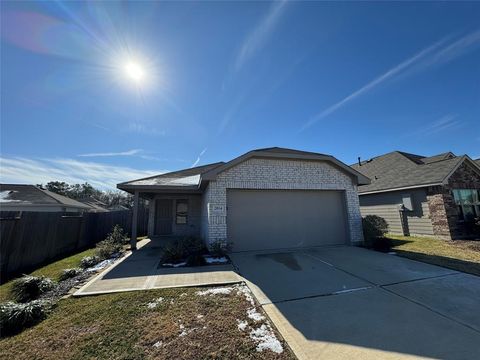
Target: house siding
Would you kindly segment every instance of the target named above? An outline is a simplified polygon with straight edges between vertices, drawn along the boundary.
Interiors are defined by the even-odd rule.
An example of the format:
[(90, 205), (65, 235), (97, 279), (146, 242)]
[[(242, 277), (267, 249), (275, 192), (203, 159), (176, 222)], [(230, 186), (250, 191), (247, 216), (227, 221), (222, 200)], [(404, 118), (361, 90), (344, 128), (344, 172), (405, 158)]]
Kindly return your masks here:
[[(204, 194), (202, 209), (202, 233), (208, 245), (216, 241), (228, 241), (226, 217), (227, 217), (227, 189), (261, 189), (310, 190), (341, 190), (345, 193), (348, 230), (351, 243), (360, 243), (363, 239), (361, 219), (357, 187), (353, 179), (348, 175), (327, 162), (319, 161), (283, 160), (275, 159), (251, 158), (218, 174), (217, 179), (210, 182)], [(207, 208), (217, 205), (215, 213), (209, 212)]]
[[(385, 219), (389, 225), (389, 232), (393, 233), (402, 234), (406, 233), (412, 235), (434, 235), (434, 230), (430, 214), (429, 202), (426, 188), (420, 188), (401, 191), (394, 191), (374, 194), (360, 195), (360, 208), (362, 216), (371, 215), (376, 215)], [(400, 206), (403, 202), (403, 195), (410, 195), (412, 199), (413, 211), (409, 211), (399, 212)], [(404, 224), (402, 227), (402, 216), (404, 216)]]

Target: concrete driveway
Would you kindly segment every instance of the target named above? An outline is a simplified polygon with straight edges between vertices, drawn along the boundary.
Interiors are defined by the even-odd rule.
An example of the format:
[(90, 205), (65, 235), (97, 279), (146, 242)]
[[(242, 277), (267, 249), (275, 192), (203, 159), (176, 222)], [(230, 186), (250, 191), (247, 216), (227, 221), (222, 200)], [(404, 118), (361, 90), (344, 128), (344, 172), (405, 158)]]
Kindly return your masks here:
[(359, 248), (342, 246), (318, 248), (298, 251), (240, 253), (232, 254), (231, 258), (237, 270), (245, 279), (256, 297), (299, 359), (361, 359), (380, 358), (385, 359), (418, 358), (467, 359), (480, 358), (480, 278), (474, 276), (427, 264)]

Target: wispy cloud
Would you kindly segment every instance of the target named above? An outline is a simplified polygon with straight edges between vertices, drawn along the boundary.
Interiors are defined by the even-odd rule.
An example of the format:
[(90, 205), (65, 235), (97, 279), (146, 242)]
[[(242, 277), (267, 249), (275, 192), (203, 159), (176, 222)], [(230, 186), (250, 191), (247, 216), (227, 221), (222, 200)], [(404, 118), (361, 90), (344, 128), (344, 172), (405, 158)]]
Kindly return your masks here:
[(420, 130), (419, 134), (433, 134), (444, 130), (453, 128), (458, 126), (462, 124), (462, 121), (459, 119), (457, 114), (448, 114), (432, 122), (422, 129)]
[(127, 167), (102, 164), (101, 163), (80, 161), (73, 159), (30, 159), (19, 157), (10, 157), (0, 156), (0, 181), (3, 183), (23, 183), (32, 184), (45, 183), (51, 181), (64, 181), (70, 183), (80, 183), (87, 182), (100, 189), (114, 189), (118, 183), (138, 178), (145, 177), (165, 172), (165, 170), (140, 170)]
[(138, 154), (142, 152), (144, 150), (140, 149), (134, 149), (130, 150), (121, 152), (112, 152), (96, 153), (92, 153), (80, 154), (77, 156), (82, 157), (107, 157), (128, 156), (133, 156)]
[(207, 148), (204, 148), (200, 153), (197, 158), (191, 166), (192, 167), (193, 167), (197, 166), (200, 161), (202, 156), (204, 155), (207, 150)]
[(395, 79), (411, 71), (416, 71), (425, 70), (433, 66), (449, 62), (455, 58), (464, 54), (475, 46), (480, 45), (480, 30), (478, 30), (452, 42), (451, 37), (447, 37), (431, 45), (387, 71), (341, 100), (320, 112), (312, 117), (300, 127), (300, 131), (307, 129), (318, 121), (328, 116), (353, 100), (361, 96), (382, 84)]
[(286, 7), (287, 0), (273, 2), (268, 12), (261, 20), (249, 35), (245, 39), (235, 60), (234, 65), (234, 69), (237, 73), (244, 65), (248, 61), (262, 48), (275, 29), (282, 14), (283, 14)]

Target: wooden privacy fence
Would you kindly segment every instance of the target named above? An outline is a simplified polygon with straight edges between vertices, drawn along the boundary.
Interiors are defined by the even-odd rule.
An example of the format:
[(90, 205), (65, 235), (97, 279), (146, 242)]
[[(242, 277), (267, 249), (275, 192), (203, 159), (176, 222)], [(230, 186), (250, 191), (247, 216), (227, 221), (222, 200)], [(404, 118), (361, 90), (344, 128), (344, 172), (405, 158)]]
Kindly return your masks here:
[[(68, 214), (61, 212), (0, 212), (0, 284), (16, 274), (29, 271), (40, 265), (48, 262), (93, 246), (98, 242), (104, 239), (117, 223), (130, 235), (132, 220), (132, 210), (127, 210), (98, 213)], [(137, 236), (143, 236), (147, 234), (148, 210), (140, 208), (139, 212)]]

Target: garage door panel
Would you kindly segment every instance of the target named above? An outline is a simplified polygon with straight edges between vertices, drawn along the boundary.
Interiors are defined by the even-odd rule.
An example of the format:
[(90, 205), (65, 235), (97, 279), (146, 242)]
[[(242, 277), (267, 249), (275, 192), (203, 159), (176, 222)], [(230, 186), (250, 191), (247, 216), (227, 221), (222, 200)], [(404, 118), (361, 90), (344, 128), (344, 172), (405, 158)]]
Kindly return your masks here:
[(228, 189), (227, 194), (227, 228), (229, 240), (233, 243), (233, 251), (240, 251), (305, 247), (346, 243), (344, 198), (341, 191), (303, 191), (281, 190), (246, 190)]

